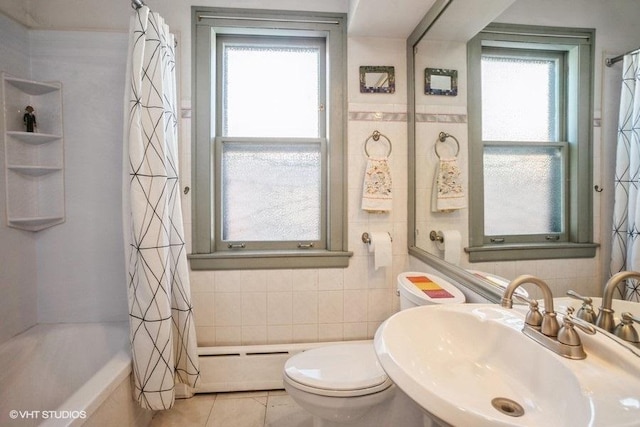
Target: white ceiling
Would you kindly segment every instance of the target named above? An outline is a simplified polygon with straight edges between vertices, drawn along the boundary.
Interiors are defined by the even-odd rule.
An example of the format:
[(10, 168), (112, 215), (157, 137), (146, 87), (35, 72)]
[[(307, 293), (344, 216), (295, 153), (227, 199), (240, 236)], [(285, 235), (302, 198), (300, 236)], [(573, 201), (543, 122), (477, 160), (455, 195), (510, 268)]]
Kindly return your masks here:
[[(350, 36), (365, 36), (395, 38), (407, 38), (437, 0), (349, 0), (349, 21), (348, 32)], [(466, 41), (471, 38), (513, 4), (516, 0), (453, 0), (431, 28), (426, 37), (433, 40)]]
[(348, 32), (350, 36), (364, 36), (398, 38), (406, 39), (435, 2), (435, 0), (349, 0), (349, 21)]

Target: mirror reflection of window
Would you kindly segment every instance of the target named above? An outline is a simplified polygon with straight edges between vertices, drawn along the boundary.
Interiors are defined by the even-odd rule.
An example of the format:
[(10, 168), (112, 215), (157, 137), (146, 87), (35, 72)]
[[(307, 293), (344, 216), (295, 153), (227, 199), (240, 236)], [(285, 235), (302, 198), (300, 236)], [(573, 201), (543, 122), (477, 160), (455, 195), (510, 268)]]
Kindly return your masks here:
[(389, 77), (388, 73), (365, 73), (365, 85), (368, 87), (378, 88), (381, 87), (389, 87)]
[(450, 91), (452, 90), (451, 77), (447, 76), (431, 75), (431, 88), (435, 90)]

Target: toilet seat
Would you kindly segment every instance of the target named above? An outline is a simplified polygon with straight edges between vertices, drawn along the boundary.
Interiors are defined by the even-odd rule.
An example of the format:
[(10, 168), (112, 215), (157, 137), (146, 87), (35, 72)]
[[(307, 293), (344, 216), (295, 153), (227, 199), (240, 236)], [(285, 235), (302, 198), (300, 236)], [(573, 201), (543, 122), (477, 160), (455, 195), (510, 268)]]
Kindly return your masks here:
[(316, 348), (298, 354), (292, 357), (286, 362), (284, 370), (284, 378), (286, 382), (302, 391), (323, 396), (334, 397), (352, 397), (363, 396), (379, 392), (391, 386), (392, 382), (379, 364), (373, 345), (369, 343), (347, 343)]

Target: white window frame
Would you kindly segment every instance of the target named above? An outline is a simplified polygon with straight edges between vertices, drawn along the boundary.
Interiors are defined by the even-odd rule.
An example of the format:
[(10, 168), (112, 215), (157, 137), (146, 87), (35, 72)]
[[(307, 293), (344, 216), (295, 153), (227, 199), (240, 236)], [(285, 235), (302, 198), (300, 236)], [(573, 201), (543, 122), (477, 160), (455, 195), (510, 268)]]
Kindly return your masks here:
[[(192, 205), (192, 252), (189, 257), (192, 269), (242, 269), (347, 267), (351, 253), (347, 249), (346, 94), (346, 14), (193, 7), (193, 96)], [(278, 141), (319, 143), (323, 154), (323, 213), (322, 238), (313, 242), (225, 242), (220, 235), (220, 167), (222, 146), (227, 142), (249, 142), (251, 138), (228, 137), (221, 134), (216, 93), (216, 83), (219, 72), (216, 54), (218, 37), (240, 35), (272, 37), (323, 38), (327, 56), (325, 77), (326, 87), (324, 91), (326, 124), (321, 125), (321, 133), (326, 130), (319, 138), (285, 138)], [(260, 137), (261, 142), (269, 141)]]
[[(597, 245), (593, 243), (592, 169), (593, 66), (595, 30), (498, 24), (490, 24), (468, 43), (468, 96), (469, 116), (470, 194), (469, 222), (470, 232), (468, 251), (470, 262), (536, 259), (594, 257)], [(496, 141), (482, 141), (482, 107), (481, 60), (483, 48), (520, 49), (524, 51), (537, 50), (557, 52), (564, 57), (565, 81), (562, 93), (559, 140), (547, 145), (559, 144), (562, 148), (567, 181), (565, 191), (564, 232), (556, 235), (527, 235), (487, 236), (484, 230), (484, 211), (483, 154), (486, 145), (496, 145)]]

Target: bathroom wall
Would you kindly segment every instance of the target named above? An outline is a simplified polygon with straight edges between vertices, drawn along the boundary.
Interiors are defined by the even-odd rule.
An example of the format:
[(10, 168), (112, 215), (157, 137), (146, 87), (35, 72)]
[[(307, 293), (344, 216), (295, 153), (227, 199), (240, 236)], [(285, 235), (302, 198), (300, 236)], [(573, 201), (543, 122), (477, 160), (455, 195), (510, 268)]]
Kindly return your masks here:
[[(36, 242), (32, 233), (6, 227), (5, 173), (3, 169), (0, 174), (0, 343), (33, 325), (37, 320)], [(0, 70), (19, 77), (29, 75), (29, 50), (28, 31), (22, 26), (0, 14)], [(4, 148), (0, 145), (0, 165), (4, 165)]]
[[(23, 2), (0, 0), (0, 10), (37, 29), (29, 31), (0, 15), (1, 68), (17, 67), (4, 53), (9, 40), (17, 38), (21, 69), (14, 71), (38, 79), (63, 81), (67, 182), (67, 222), (37, 234), (15, 232), (0, 224), (2, 267), (0, 274), (0, 337), (18, 332), (36, 321), (49, 322), (126, 319), (126, 290), (120, 219), (122, 101), (126, 47), (126, 30), (131, 12), (128, 1), (114, 2), (59, 0)], [(370, 338), (381, 321), (398, 309), (394, 276), (410, 267), (407, 252), (407, 231), (406, 64), (404, 39), (373, 37), (350, 37), (348, 41), (349, 123), (348, 131), (349, 211), (349, 249), (355, 253), (347, 269), (213, 271), (191, 272), (198, 338), (200, 345), (250, 344)], [(175, 2), (168, 0), (149, 0), (153, 9), (163, 14), (179, 39), (182, 185), (191, 186), (190, 163), (191, 86), (190, 5), (196, 2)], [(392, 164), (394, 203), (393, 213), (378, 215), (364, 213), (359, 208), (365, 161), (363, 143), (375, 129), (388, 136), (393, 143)], [(485, 268), (508, 275), (520, 268), (561, 281), (563, 287), (579, 283), (575, 270), (589, 271), (586, 277), (596, 276), (599, 267), (592, 260), (554, 264), (506, 263)], [(394, 65), (397, 85), (395, 94), (359, 94), (358, 67), (362, 65)], [(620, 36), (613, 17), (602, 23), (585, 11), (595, 25), (586, 20), (581, 26), (598, 26), (598, 49), (621, 53), (640, 44), (640, 34), (630, 29), (628, 39)], [(389, 231), (393, 237), (393, 267), (376, 271), (360, 235), (365, 231)], [(521, 7), (508, 18), (548, 25), (570, 25), (569, 16), (537, 15), (531, 10), (539, 1), (520, 0)], [(279, 7), (290, 10), (301, 7), (298, 0), (284, 0), (277, 4), (260, 1), (201, 0), (198, 5), (234, 7)], [(346, 1), (317, 1), (304, 2), (305, 9), (347, 12)], [(581, 8), (598, 3), (594, 0), (568, 0), (561, 3)], [(190, 194), (183, 197), (186, 227), (190, 231)], [(634, 6), (631, 1), (616, 2), (621, 11)], [(609, 31), (618, 34), (606, 44), (601, 42)], [(596, 174), (604, 170), (596, 157)], [(604, 116), (596, 114), (604, 130)], [(462, 133), (456, 125), (447, 131)], [(553, 7), (555, 2), (545, 1), (545, 7)], [(535, 22), (528, 16), (541, 16)], [(12, 38), (3, 37), (8, 30)]]
[(128, 38), (124, 33), (88, 31), (30, 31), (32, 79), (61, 81), (63, 86), (66, 222), (39, 233), (37, 237), (38, 295), (38, 322), (83, 322), (125, 320), (127, 311), (121, 205), (122, 136), (123, 132), (124, 78)]
[[(198, 340), (201, 345), (223, 345), (321, 341), (371, 338), (381, 322), (398, 309), (398, 302), (395, 293), (395, 276), (407, 267), (407, 196), (406, 73), (405, 40), (350, 36), (348, 43), (349, 124), (348, 129), (348, 190), (349, 248), (354, 254), (347, 269), (272, 270), (217, 272), (195, 271), (191, 274), (195, 308)], [(364, 143), (375, 129), (391, 139), (393, 149), (390, 157), (393, 183), (393, 211), (386, 214), (370, 214), (359, 209), (365, 165)], [(359, 69), (361, 65), (395, 66), (396, 90), (394, 94), (360, 94), (359, 89)], [(393, 266), (375, 271), (373, 260), (361, 238), (362, 233), (369, 231), (388, 231), (392, 235)], [(382, 148), (371, 143), (370, 151)]]

